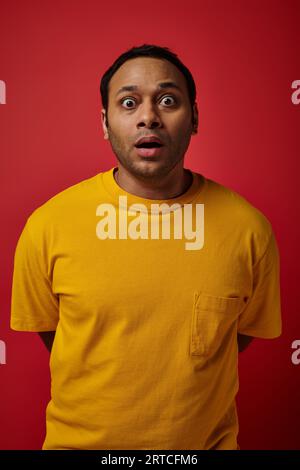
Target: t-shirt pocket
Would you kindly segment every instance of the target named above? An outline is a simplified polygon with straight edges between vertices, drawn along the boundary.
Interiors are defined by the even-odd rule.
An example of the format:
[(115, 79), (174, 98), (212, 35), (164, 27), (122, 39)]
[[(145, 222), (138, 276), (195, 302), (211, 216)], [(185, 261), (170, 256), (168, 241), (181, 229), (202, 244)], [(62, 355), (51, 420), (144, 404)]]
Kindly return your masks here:
[(245, 304), (245, 300), (240, 297), (227, 297), (215, 296), (200, 292), (195, 292), (194, 297), (190, 343), (190, 354), (205, 357), (209, 357), (217, 350), (230, 327), (237, 319)]

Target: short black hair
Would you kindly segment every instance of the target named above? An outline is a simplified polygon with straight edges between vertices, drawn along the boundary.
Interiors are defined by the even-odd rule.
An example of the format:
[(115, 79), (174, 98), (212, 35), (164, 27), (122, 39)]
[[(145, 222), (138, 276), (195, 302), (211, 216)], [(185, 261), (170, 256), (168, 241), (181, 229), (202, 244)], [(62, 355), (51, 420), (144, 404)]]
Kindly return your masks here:
[(196, 86), (192, 75), (188, 68), (183, 64), (176, 54), (167, 47), (163, 47), (149, 44), (144, 44), (140, 46), (133, 47), (120, 55), (102, 76), (100, 86), (100, 90), (103, 108), (107, 111), (108, 109), (108, 88), (111, 78), (123, 63), (130, 59), (138, 57), (152, 57), (165, 59), (174, 64), (182, 73), (186, 79), (189, 98), (192, 110), (196, 99)]

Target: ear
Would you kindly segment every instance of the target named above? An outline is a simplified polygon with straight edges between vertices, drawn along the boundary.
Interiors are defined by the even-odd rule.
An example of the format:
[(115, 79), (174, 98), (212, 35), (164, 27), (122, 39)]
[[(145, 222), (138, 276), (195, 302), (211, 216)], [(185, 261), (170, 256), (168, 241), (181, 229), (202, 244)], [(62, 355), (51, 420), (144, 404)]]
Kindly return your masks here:
[(195, 102), (193, 106), (193, 127), (192, 134), (197, 134), (198, 130), (199, 118), (197, 104), (197, 102)]
[(107, 131), (106, 120), (106, 111), (103, 107), (101, 110), (101, 115), (102, 127), (104, 135), (104, 139), (107, 140), (109, 140), (108, 129)]

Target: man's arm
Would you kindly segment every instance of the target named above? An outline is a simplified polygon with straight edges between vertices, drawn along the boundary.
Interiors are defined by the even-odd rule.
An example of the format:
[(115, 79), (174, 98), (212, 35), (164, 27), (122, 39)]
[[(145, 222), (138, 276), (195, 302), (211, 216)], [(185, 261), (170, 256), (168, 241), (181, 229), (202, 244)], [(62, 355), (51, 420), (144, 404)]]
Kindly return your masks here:
[(43, 332), (38, 332), (38, 333), (46, 347), (51, 354), (51, 352), (53, 343), (56, 331), (47, 331)]
[(238, 347), (239, 353), (243, 351), (247, 348), (254, 338), (250, 336), (239, 334), (238, 335)]

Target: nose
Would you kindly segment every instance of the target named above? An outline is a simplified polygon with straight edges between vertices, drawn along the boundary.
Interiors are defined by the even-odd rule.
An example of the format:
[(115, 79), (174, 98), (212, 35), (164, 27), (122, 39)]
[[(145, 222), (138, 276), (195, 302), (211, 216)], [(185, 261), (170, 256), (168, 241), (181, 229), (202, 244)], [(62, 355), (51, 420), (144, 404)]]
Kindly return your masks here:
[(150, 128), (154, 128), (161, 127), (162, 123), (157, 109), (153, 103), (149, 101), (148, 101), (141, 105), (140, 106), (140, 114), (139, 112), (137, 127), (140, 128), (145, 127)]

